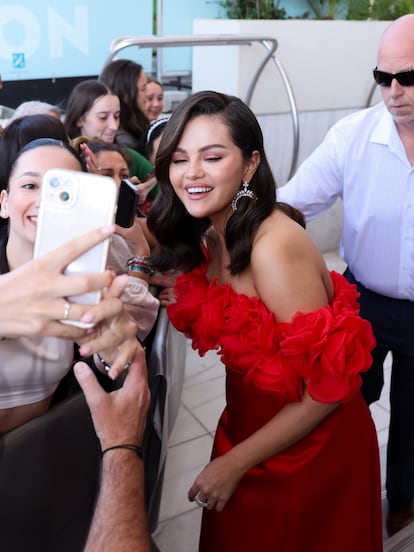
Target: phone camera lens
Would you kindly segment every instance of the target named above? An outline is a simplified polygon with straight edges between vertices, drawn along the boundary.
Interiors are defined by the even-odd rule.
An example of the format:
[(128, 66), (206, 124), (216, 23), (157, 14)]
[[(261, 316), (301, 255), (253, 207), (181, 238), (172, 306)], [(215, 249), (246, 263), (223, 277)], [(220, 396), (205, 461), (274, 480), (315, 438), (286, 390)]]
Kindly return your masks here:
[(50, 186), (53, 188), (57, 188), (59, 185), (59, 179), (56, 177), (52, 177), (49, 182)]
[(61, 200), (61, 201), (66, 202), (70, 199), (70, 196), (68, 192), (64, 191), (62, 191), (59, 196)]

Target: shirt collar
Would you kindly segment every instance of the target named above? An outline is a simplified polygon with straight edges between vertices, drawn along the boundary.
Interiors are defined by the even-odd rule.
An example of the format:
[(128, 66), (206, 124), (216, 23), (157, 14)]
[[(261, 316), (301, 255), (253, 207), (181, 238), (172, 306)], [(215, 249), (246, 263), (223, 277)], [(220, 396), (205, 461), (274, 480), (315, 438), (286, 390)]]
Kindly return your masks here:
[(371, 142), (390, 146), (395, 141), (395, 137), (399, 140), (399, 138), (394, 121), (391, 115), (385, 107), (383, 103), (383, 111), (376, 125), (371, 132), (370, 141)]
[(393, 118), (385, 106), (385, 104), (382, 104), (382, 114), (372, 131), (369, 140), (370, 142), (384, 145), (388, 147), (390, 151), (404, 162), (408, 163), (404, 147), (399, 135)]

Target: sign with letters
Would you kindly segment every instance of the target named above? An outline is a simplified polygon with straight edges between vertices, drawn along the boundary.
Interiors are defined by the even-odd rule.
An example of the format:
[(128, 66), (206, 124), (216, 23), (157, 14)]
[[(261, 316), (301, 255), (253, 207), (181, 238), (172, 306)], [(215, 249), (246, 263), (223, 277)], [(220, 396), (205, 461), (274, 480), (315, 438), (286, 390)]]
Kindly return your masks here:
[[(62, 2), (58, 0), (29, 0), (12, 3), (0, 2), (0, 73), (3, 81), (99, 75), (109, 53), (111, 41), (121, 36), (152, 35), (153, 0), (126, 0), (104, 3), (100, 0), (82, 0)], [(143, 65), (146, 72), (151, 72), (151, 50), (139, 50), (124, 50), (125, 56)]]

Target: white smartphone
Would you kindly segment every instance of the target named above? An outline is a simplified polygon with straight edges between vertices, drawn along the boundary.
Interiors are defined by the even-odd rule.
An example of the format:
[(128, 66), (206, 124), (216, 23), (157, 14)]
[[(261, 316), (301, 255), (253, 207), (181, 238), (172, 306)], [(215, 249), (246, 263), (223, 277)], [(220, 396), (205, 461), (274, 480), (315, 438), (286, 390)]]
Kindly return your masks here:
[[(115, 181), (110, 177), (63, 169), (49, 169), (43, 177), (34, 251), (34, 257), (38, 257), (55, 249), (70, 240), (78, 237), (96, 228), (109, 225), (114, 222), (117, 206), (118, 190)], [(69, 264), (64, 271), (66, 275), (78, 275), (103, 272), (106, 268), (110, 239), (106, 239)], [(100, 291), (96, 291), (77, 296), (68, 297), (68, 301), (86, 304), (96, 304), (100, 301), (101, 295)], [(64, 322), (84, 327), (88, 327), (76, 321), (68, 321)]]

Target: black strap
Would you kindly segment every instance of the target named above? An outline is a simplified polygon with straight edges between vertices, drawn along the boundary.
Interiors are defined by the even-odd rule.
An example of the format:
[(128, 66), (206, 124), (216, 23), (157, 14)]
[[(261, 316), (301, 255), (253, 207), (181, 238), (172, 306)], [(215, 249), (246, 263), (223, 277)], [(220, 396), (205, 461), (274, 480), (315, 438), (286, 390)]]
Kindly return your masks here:
[(102, 450), (101, 455), (103, 458), (103, 455), (109, 451), (117, 449), (123, 449), (130, 450), (134, 452), (138, 455), (138, 457), (142, 459), (142, 448), (139, 446), (131, 444), (118, 444), (120, 445), (115, 445), (105, 448), (107, 449)]

